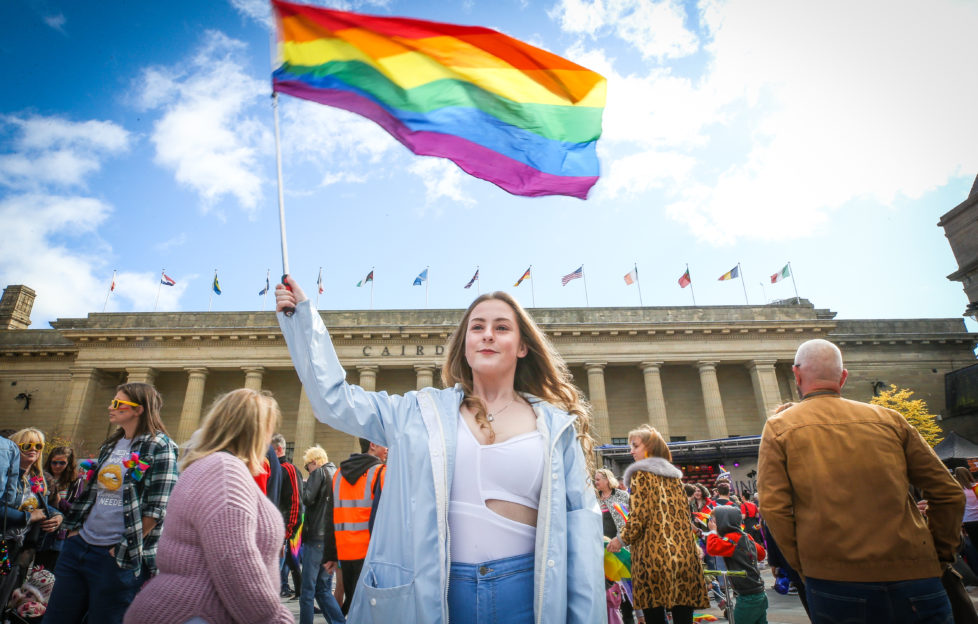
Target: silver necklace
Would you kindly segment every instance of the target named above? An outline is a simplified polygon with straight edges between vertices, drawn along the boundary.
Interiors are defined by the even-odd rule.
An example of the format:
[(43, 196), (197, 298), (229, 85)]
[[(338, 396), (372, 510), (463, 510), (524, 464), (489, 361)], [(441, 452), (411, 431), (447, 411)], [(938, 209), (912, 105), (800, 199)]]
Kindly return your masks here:
[(491, 412), (487, 414), (487, 419), (489, 423), (494, 422), (496, 416), (504, 411), (515, 402), (516, 398), (515, 396), (510, 402), (505, 405), (505, 406), (494, 413)]

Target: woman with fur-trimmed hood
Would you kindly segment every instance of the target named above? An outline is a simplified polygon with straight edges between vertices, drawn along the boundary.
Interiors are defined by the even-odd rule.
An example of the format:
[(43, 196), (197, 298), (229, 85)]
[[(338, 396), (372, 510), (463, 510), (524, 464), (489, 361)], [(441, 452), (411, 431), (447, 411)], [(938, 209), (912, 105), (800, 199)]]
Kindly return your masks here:
[(648, 623), (666, 622), (666, 611), (671, 610), (674, 624), (692, 624), (693, 608), (709, 607), (700, 555), (690, 523), (688, 502), (683, 489), (680, 470), (671, 464), (671, 454), (661, 435), (647, 424), (629, 432), (629, 442), (635, 463), (626, 470), (624, 480), (630, 492), (630, 515), (621, 535), (623, 541), (631, 546), (633, 590), (636, 608), (643, 609)]

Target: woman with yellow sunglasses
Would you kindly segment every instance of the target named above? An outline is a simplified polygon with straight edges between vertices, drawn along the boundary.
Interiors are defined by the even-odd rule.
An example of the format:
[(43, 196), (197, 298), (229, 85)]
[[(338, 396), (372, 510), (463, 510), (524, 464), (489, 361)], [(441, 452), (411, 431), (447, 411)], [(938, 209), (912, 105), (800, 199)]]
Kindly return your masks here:
[(125, 611), (144, 582), (156, 572), (156, 553), (168, 500), (177, 478), (177, 447), (167, 434), (161, 419), (162, 398), (153, 386), (143, 383), (127, 383), (119, 386), (108, 407), (108, 421), (117, 428), (102, 445), (91, 476), (66, 514), (65, 528), (68, 532), (55, 568), (56, 583), (46, 611), (46, 621), (70, 624), (86, 621), (108, 624), (121, 623)]
[(6, 519), (6, 531), (3, 536), (7, 541), (12, 540), (22, 546), (26, 534), (35, 523), (39, 523), (42, 531), (50, 533), (58, 529), (63, 519), (61, 512), (47, 504), (47, 487), (40, 466), (40, 461), (45, 442), (45, 437), (42, 431), (32, 428), (25, 428), (11, 435), (10, 440), (16, 444), (20, 451), (20, 474), (13, 503), (5, 505)]

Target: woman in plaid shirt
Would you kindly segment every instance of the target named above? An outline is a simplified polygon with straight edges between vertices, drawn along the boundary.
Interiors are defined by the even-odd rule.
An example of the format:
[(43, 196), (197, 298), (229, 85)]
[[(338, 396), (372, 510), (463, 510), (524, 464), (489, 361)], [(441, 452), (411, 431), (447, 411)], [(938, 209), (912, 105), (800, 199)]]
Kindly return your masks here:
[(63, 523), (69, 534), (55, 568), (56, 583), (46, 612), (46, 621), (68, 624), (80, 623), (88, 612), (88, 621), (108, 624), (121, 623), (126, 609), (143, 583), (155, 573), (156, 550), (169, 497), (177, 478), (177, 447), (168, 436), (160, 418), (162, 399), (154, 387), (143, 383), (120, 384), (108, 410), (109, 422), (118, 427), (101, 446), (97, 464), (88, 474), (88, 481)]

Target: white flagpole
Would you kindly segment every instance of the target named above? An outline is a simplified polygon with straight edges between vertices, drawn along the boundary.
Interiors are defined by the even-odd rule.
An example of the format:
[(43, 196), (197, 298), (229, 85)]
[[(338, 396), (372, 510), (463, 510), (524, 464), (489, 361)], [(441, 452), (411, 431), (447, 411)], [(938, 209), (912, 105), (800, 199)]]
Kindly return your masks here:
[(760, 284), (762, 289), (762, 293), (764, 298), (764, 302), (767, 303), (768, 299), (766, 295), (766, 288), (764, 283), (763, 280)]
[(477, 265), (476, 279), (477, 291), (477, 296), (481, 296), (481, 280), (479, 272), (479, 266)]
[(103, 306), (103, 313), (105, 312), (109, 298), (113, 290), (114, 282), (117, 270), (114, 270), (113, 272), (111, 285), (106, 297), (105, 302)]
[(634, 264), (634, 270), (636, 278), (636, 283), (640, 300), (640, 307), (644, 307), (640, 283), (640, 278), (639, 274), (637, 270), (637, 261)]
[[(281, 247), (283, 270), (283, 284), (285, 281), (285, 276), (289, 275), (289, 271), (284, 204), (281, 149), (280, 144), (280, 129), (278, 107), (278, 93), (273, 91), (273, 105), (275, 138), (278, 193), (279, 220), (280, 224)], [(290, 307), (284, 309), (284, 314), (289, 317), (293, 316), (295, 309)]]
[(163, 277), (165, 274), (165, 268), (161, 270), (161, 274), (160, 281), (158, 285), (158, 290), (155, 304), (154, 305), (154, 312), (156, 312), (158, 308), (158, 304), (160, 296), (161, 287), (163, 282)]
[(584, 284), (584, 288), (586, 303), (586, 307), (589, 307), (589, 300), (588, 295), (586, 278), (586, 274), (583, 269), (583, 263), (581, 267), (582, 273), (582, 277)]
[[(208, 312), (212, 311), (211, 310), (212, 302), (214, 291), (214, 283), (212, 280), (212, 286), (211, 284), (209, 299)], [(215, 281), (217, 277), (217, 269), (215, 269)]]
[(370, 293), (370, 309), (373, 310), (373, 295), (375, 279), (374, 275), (373, 277), (374, 268), (373, 266), (371, 269), (371, 277), (370, 284), (371, 282)]
[[(690, 274), (689, 278), (690, 282), (689, 285), (693, 303), (694, 307), (696, 306), (695, 295), (693, 288), (691, 276)], [(688, 275), (689, 273), (688, 262), (686, 265), (686, 274)]]
[(428, 272), (430, 267), (426, 265), (425, 274), (425, 292), (426, 298), (425, 296), (426, 307), (427, 309), (429, 304), (428, 301), (429, 289), (428, 291), (430, 277)]
[(747, 295), (745, 278), (743, 274), (740, 261), (738, 263), (738, 272), (741, 280), (744, 293), (745, 297), (745, 304), (749, 306), (749, 301)]
[(534, 309), (536, 307), (535, 302), (535, 290), (534, 281), (532, 274), (532, 263), (528, 269), (530, 274), (529, 278), (531, 279), (531, 295)]
[(798, 294), (797, 287), (795, 280), (794, 271), (789, 261), (787, 264), (789, 269), (789, 273), (791, 277), (796, 297), (796, 303), (801, 302)]
[(265, 293), (263, 299), (262, 311), (264, 311), (267, 300), (269, 286), (270, 284), (270, 269), (267, 269), (266, 276), (266, 286)]

